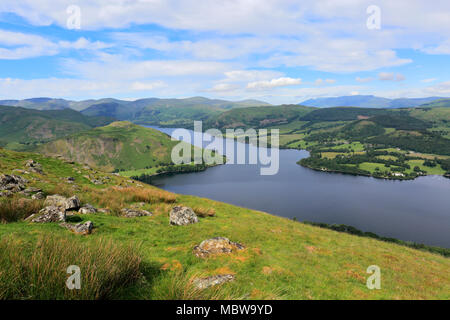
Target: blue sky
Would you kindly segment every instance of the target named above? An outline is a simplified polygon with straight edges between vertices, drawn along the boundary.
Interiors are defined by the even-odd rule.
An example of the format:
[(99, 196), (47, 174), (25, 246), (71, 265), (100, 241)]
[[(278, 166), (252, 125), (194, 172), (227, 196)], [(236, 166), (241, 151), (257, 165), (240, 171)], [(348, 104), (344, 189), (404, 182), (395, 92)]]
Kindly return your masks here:
[[(187, 0), (183, 1), (161, 0), (59, 0), (17, 0), (0, 3), (0, 99), (17, 99), (45, 96), (80, 100), (91, 98), (113, 97), (127, 99), (150, 97), (178, 97), (201, 96), (233, 100), (258, 99), (274, 103), (296, 103), (310, 98), (358, 94), (370, 94), (394, 98), (399, 97), (450, 96), (450, 2), (438, 0), (432, 2), (419, 0), (401, 1), (332, 0), (310, 1), (270, 0), (263, 1), (249, 0)], [(376, 11), (367, 8), (376, 4)]]

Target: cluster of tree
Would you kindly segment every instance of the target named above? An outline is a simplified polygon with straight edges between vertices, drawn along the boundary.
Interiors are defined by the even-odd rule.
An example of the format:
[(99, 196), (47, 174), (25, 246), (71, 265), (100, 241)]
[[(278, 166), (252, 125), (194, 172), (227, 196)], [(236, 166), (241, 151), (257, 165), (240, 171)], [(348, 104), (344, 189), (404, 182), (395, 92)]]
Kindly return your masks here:
[(427, 153), (446, 155), (450, 155), (450, 140), (442, 137), (440, 135), (433, 133), (424, 133), (420, 135), (414, 135), (412, 134), (400, 136), (387, 135), (383, 135), (371, 138), (368, 141), (371, 143), (380, 145), (388, 147), (393, 146), (406, 150), (413, 150), (418, 152)]

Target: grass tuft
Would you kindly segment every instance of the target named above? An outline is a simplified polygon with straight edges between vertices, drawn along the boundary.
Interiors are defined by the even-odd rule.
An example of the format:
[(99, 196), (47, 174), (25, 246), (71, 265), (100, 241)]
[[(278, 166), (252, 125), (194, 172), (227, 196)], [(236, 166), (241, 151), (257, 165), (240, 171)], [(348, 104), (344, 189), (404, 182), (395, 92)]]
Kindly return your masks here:
[[(9, 299), (104, 299), (115, 297), (115, 293), (139, 279), (141, 275), (140, 268), (141, 260), (137, 253), (137, 248), (130, 246), (119, 246), (110, 241), (101, 239), (88, 244), (75, 241), (70, 237), (54, 236), (47, 235), (42, 237), (36, 242), (25, 246), (24, 242), (12, 237), (5, 237), (0, 242), (0, 300)], [(66, 271), (70, 265), (79, 266), (81, 271), (81, 290), (69, 290), (65, 284), (70, 275)]]
[(41, 209), (43, 205), (43, 201), (39, 200), (33, 200), (22, 198), (16, 197), (11, 198), (7, 198), (0, 202), (0, 223), (9, 223), (18, 221), (26, 218), (32, 214), (37, 213)]

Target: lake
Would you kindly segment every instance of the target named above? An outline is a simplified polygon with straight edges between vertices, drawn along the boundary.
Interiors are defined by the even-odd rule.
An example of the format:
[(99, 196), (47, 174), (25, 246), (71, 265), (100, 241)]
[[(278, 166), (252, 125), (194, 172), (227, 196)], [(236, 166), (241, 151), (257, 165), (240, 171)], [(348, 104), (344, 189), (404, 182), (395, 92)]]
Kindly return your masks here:
[[(299, 150), (279, 150), (280, 165), (278, 174), (270, 176), (261, 176), (259, 165), (235, 165), (227, 164), (213, 167), (201, 172), (155, 177), (152, 183), (160, 188), (177, 193), (204, 197), (289, 218), (296, 218), (300, 221), (310, 221), (351, 225), (361, 230), (373, 232), (383, 236), (397, 238), (403, 240), (450, 248), (450, 179), (439, 176), (431, 176), (421, 177), (413, 181), (394, 181), (331, 173), (318, 172), (296, 165), (297, 160), (308, 156), (308, 152)], [(170, 135), (174, 129), (153, 127)], [(247, 144), (245, 148), (257, 148)]]

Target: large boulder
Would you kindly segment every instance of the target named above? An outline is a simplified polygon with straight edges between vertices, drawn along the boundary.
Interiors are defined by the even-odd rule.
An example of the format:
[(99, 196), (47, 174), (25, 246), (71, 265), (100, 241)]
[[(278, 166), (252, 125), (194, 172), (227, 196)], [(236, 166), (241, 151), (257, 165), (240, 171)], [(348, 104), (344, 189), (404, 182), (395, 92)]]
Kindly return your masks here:
[(20, 176), (16, 175), (9, 175), (1, 174), (0, 177), (0, 190), (7, 190), (13, 192), (17, 192), (21, 191), (25, 189), (25, 185), (29, 182), (25, 179)]
[(231, 274), (223, 274), (219, 275), (216, 275), (205, 278), (200, 278), (194, 279), (193, 283), (196, 287), (196, 288), (201, 290), (224, 283), (229, 281), (233, 281), (235, 277)]
[(173, 225), (186, 225), (196, 223), (199, 221), (197, 216), (195, 213), (191, 208), (187, 207), (180, 206), (176, 206), (171, 210), (170, 215), (170, 224)]
[(30, 197), (33, 199), (36, 200), (41, 200), (45, 198), (45, 196), (43, 192), (38, 192)]
[(93, 206), (89, 204), (85, 204), (84, 206), (79, 209), (79, 213), (82, 214), (93, 214), (97, 213), (97, 209)]
[(134, 217), (151, 216), (152, 214), (151, 212), (141, 209), (129, 208), (125, 208), (121, 210), (121, 213), (126, 217), (130, 218)]
[(228, 238), (221, 237), (218, 237), (206, 240), (205, 240), (198, 245), (194, 247), (193, 251), (196, 256), (201, 258), (205, 258), (211, 256), (221, 254), (228, 254), (238, 250), (241, 250), (245, 248), (242, 244), (230, 241)]
[(80, 223), (79, 223), (75, 225), (67, 223), (61, 223), (60, 226), (64, 227), (77, 234), (86, 235), (91, 234), (94, 226), (92, 222), (90, 221), (86, 221), (88, 222)]
[(27, 219), (29, 219), (33, 222), (39, 223), (56, 222), (64, 222), (66, 218), (65, 210), (61, 207), (53, 206), (47, 206), (39, 211), (39, 213), (31, 216)]
[(66, 210), (78, 210), (80, 207), (80, 201), (77, 196), (73, 196), (69, 198), (64, 197), (56, 194), (56, 195), (47, 196), (46, 201), (45, 199), (44, 205), (49, 206), (54, 206), (63, 208)]

